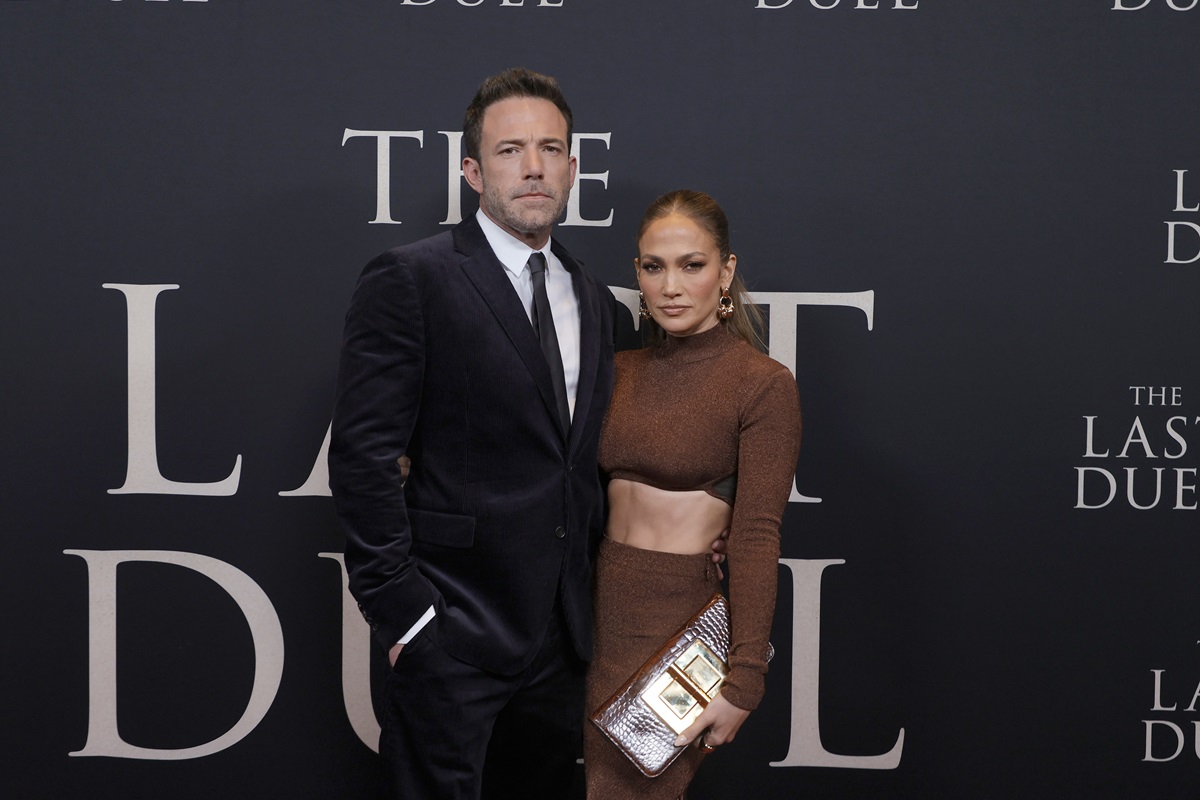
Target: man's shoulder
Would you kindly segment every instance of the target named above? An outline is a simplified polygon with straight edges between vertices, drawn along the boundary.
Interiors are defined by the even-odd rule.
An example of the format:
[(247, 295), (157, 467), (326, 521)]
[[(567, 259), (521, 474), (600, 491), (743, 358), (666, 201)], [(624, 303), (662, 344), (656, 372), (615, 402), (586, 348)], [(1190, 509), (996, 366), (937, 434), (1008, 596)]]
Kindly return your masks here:
[(413, 264), (428, 262), (435, 259), (444, 260), (455, 250), (452, 231), (444, 231), (437, 234), (415, 241), (399, 245), (391, 248), (381, 255), (395, 260)]
[[(437, 234), (415, 241), (395, 246), (375, 256), (364, 269), (364, 273), (379, 273), (397, 276), (401, 281), (414, 281), (419, 285), (425, 284), (425, 276), (438, 276), (444, 273), (445, 268), (463, 257), (458, 253), (453, 231), (444, 231)], [(407, 278), (400, 277), (408, 274)]]

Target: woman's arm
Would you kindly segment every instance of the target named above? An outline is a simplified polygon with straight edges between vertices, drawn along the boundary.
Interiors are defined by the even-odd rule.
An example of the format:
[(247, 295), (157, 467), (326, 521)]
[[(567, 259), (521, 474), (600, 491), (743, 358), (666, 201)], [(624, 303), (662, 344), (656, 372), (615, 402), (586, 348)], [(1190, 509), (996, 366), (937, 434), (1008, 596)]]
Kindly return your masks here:
[(791, 372), (776, 362), (771, 362), (774, 368), (745, 395), (739, 414), (738, 484), (728, 549), (730, 580), (730, 628), (729, 673), (720, 695), (738, 709), (754, 710), (762, 698), (767, 667), (767, 650), (776, 597), (781, 521), (791, 490), (799, 450), (801, 423), (797, 386)]

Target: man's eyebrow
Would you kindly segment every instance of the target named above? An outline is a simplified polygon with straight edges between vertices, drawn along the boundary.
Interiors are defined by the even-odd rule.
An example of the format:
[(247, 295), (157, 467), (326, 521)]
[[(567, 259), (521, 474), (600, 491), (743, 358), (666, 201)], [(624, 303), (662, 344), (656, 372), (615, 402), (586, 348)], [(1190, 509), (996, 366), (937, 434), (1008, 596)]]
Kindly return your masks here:
[[(524, 147), (529, 145), (530, 140), (524, 137), (511, 137), (496, 142), (495, 147), (499, 149), (510, 146), (515, 146)], [(536, 144), (540, 146), (551, 144), (557, 145), (565, 149), (567, 148), (566, 141), (560, 137), (554, 136), (548, 136), (536, 140)]]

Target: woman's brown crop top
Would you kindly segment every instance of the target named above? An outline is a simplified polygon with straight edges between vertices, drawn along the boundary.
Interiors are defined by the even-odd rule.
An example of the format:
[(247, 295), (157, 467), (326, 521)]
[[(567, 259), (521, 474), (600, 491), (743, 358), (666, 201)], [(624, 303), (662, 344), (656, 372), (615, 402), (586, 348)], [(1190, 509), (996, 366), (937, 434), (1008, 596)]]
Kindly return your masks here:
[[(613, 396), (602, 433), (599, 455), (600, 466), (611, 478), (636, 481), (667, 490), (704, 490), (734, 505), (728, 545), (731, 618), (730, 674), (721, 694), (740, 708), (753, 709), (762, 697), (765, 656), (775, 601), (780, 524), (791, 490), (800, 441), (801, 423), (796, 381), (786, 367), (764, 355), (719, 324), (708, 331), (682, 338), (669, 337), (662, 345), (617, 354)], [(731, 492), (722, 491), (722, 483), (736, 483), (736, 503)]]

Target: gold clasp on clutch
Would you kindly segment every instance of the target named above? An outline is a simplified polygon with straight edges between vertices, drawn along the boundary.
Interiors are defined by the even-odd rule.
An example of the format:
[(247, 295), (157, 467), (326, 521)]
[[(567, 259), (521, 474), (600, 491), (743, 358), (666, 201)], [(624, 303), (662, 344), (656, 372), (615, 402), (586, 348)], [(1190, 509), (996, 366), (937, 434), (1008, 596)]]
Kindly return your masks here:
[(727, 672), (727, 665), (702, 641), (694, 640), (677, 659), (668, 665), (666, 670), (644, 690), (640, 696), (662, 721), (678, 734), (690, 726), (708, 704), (717, 694)]

